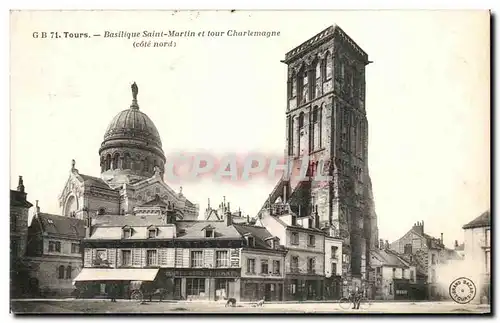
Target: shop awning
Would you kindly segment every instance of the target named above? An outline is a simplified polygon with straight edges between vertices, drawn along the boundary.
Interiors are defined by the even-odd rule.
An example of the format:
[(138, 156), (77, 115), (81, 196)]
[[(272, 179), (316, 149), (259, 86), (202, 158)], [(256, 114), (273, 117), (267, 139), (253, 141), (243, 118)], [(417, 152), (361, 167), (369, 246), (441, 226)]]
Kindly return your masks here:
[(158, 273), (159, 269), (124, 269), (102, 268), (83, 268), (81, 272), (78, 275), (72, 282), (87, 281), (119, 281), (123, 280), (130, 281), (153, 281)]

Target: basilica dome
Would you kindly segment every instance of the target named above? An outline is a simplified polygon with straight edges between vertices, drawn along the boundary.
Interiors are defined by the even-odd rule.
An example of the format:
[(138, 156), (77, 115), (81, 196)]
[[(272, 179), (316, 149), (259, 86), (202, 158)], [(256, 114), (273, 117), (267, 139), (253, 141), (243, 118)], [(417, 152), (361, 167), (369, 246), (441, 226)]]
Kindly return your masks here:
[(109, 183), (119, 185), (151, 176), (155, 173), (155, 167), (163, 174), (164, 170), (165, 158), (159, 133), (152, 120), (144, 113), (139, 108), (137, 100), (138, 88), (135, 83), (131, 86), (133, 99), (129, 109), (124, 110), (117, 114), (111, 121), (104, 135), (103, 141), (99, 150), (101, 171), (101, 177)]
[(112, 139), (141, 139), (153, 145), (157, 145), (160, 149), (162, 146), (160, 137), (156, 127), (149, 117), (138, 109), (133, 107), (122, 111), (113, 118), (106, 131), (104, 137), (104, 141)]

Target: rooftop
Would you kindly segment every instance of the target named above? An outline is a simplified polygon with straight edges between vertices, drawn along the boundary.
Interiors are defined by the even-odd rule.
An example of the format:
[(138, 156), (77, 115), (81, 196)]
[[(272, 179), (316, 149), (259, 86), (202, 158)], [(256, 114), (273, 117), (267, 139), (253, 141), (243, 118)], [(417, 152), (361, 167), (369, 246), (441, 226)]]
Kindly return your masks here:
[(462, 229), (470, 229), (482, 227), (487, 227), (491, 226), (491, 217), (490, 210), (487, 210), (479, 216), (470, 222), (464, 225)]
[(59, 236), (72, 239), (82, 239), (85, 235), (85, 221), (75, 218), (68, 217), (46, 213), (37, 213), (36, 218), (40, 223), (42, 232), (46, 233), (53, 236)]

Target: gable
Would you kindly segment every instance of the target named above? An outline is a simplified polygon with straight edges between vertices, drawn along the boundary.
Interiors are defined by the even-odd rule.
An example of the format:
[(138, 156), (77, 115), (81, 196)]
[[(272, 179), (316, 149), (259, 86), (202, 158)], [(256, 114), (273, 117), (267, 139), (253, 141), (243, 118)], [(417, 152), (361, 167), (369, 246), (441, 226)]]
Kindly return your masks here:
[(150, 201), (155, 198), (155, 195), (159, 195), (162, 201), (170, 201), (176, 204), (176, 205), (183, 204), (180, 199), (178, 195), (164, 183), (160, 181), (154, 181), (154, 182), (142, 184), (138, 187), (136, 187), (133, 195), (137, 200), (139, 205)]
[(71, 172), (69, 177), (65, 184), (63, 189), (59, 196), (59, 201), (60, 207), (63, 207), (64, 203), (65, 203), (69, 196), (74, 195), (77, 199), (84, 194), (84, 186), (83, 179), (79, 178), (74, 174), (76, 173)]

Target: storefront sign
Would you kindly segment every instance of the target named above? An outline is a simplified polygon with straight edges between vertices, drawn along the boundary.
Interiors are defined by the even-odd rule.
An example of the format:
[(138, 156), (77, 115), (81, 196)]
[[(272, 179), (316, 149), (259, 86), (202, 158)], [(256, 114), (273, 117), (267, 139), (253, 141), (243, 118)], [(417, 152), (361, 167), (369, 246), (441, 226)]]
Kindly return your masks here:
[(240, 277), (240, 270), (229, 269), (221, 270), (211, 270), (209, 269), (205, 270), (199, 269), (201, 270), (168, 270), (165, 272), (166, 276), (171, 277), (187, 277), (185, 276), (194, 277)]

